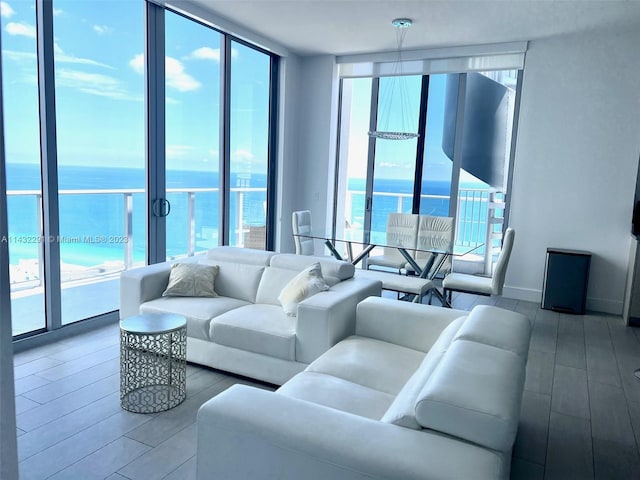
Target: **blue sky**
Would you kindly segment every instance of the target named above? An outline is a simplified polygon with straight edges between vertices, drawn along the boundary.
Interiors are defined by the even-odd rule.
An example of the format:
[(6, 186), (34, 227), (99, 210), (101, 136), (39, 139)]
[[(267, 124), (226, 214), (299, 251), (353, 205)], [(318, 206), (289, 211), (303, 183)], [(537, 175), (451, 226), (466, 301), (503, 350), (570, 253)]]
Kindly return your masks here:
[[(75, 0), (57, 0), (53, 2), (54, 18), (58, 159), (59, 165), (90, 165), (144, 168), (145, 115), (144, 98), (144, 0), (81, 1)], [(166, 17), (166, 63), (167, 169), (218, 171), (218, 157), (220, 34), (168, 11)], [(35, 9), (35, 2), (23, 0), (1, 0), (3, 79), (4, 89), (7, 162), (39, 163)], [(269, 61), (267, 56), (240, 45), (234, 45), (232, 56), (234, 79), (232, 83), (232, 123), (235, 129), (232, 139), (232, 167), (238, 171), (264, 171), (266, 163)]]

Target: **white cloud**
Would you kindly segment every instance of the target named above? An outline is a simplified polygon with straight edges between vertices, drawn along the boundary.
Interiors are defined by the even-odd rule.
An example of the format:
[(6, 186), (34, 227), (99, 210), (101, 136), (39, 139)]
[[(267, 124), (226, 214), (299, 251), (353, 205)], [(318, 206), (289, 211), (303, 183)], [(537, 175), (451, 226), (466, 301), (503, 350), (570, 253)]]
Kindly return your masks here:
[[(194, 78), (185, 71), (184, 66), (180, 61), (172, 57), (167, 56), (165, 59), (165, 73), (167, 85), (181, 92), (191, 91), (199, 89), (201, 86), (200, 82)], [(143, 54), (137, 54), (129, 63), (130, 67), (138, 74), (144, 74), (144, 58)]]
[(6, 25), (6, 30), (8, 34), (16, 36), (25, 36), (31, 38), (36, 38), (36, 29), (34, 26), (24, 23), (11, 22)]
[(75, 70), (70, 70), (62, 69), (57, 71), (56, 76), (56, 81), (58, 86), (73, 88), (85, 93), (120, 100), (130, 100), (141, 101), (142, 97), (131, 95), (126, 89), (122, 82), (118, 79), (107, 75), (88, 73)]
[(1, 1), (0, 2), (0, 16), (6, 18), (10, 18), (13, 14), (14, 16), (15, 12), (12, 8), (7, 2)]
[(176, 89), (182, 92), (191, 91), (199, 89), (202, 84), (185, 72), (183, 64), (179, 60), (167, 56), (165, 59), (166, 81), (167, 85)]
[(59, 9), (53, 8), (53, 15), (55, 16), (59, 16), (63, 14), (64, 13), (62, 9)]
[(93, 25), (93, 31), (99, 35), (111, 34), (113, 32), (113, 28), (110, 27), (106, 25)]
[[(216, 49), (208, 47), (200, 47), (193, 51), (182, 59), (189, 60), (212, 60), (216, 62), (220, 62), (220, 48)], [(238, 57), (238, 50), (232, 47), (231, 55), (234, 59)]]
[(85, 58), (77, 57), (71, 54), (66, 54), (58, 44), (54, 41), (54, 58), (56, 63), (75, 64), (87, 65), (96, 66), (113, 70), (115, 70), (115, 68), (107, 64), (102, 63), (94, 60)]
[(185, 58), (187, 59), (208, 60), (212, 60), (218, 62), (220, 61), (220, 49), (215, 49), (208, 47), (200, 47), (192, 52)]
[(144, 55), (142, 54), (137, 54), (129, 62), (130, 67), (137, 73), (140, 74), (144, 74)]
[(33, 61), (38, 60), (35, 53), (19, 51), (7, 50), (2, 50), (2, 54), (7, 58), (16, 61), (21, 61), (26, 60)]

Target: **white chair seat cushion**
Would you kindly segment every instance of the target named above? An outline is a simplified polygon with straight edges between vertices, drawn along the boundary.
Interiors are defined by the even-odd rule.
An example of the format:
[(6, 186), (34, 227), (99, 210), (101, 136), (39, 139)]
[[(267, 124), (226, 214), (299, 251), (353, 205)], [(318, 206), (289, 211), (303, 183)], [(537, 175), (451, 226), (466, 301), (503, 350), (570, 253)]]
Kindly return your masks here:
[(187, 321), (187, 336), (206, 340), (210, 339), (209, 335), (211, 319), (234, 309), (249, 305), (249, 303), (245, 301), (227, 297), (219, 296), (215, 298), (199, 297), (162, 297), (143, 303), (140, 307), (140, 313), (172, 313), (181, 315), (185, 317)]
[(298, 374), (276, 391), (281, 394), (322, 405), (339, 410), (372, 419), (377, 420), (384, 414), (393, 400), (394, 396), (343, 379), (321, 373), (305, 371)]
[(335, 345), (309, 365), (305, 371), (322, 373), (340, 378), (366, 387), (393, 395), (397, 394), (418, 367), (424, 358), (425, 354), (419, 351), (382, 341), (363, 337), (351, 336)]
[(422, 296), (428, 292), (433, 286), (433, 281), (414, 276), (409, 276), (399, 275), (387, 272), (383, 272), (371, 270), (359, 270), (355, 273), (357, 277), (378, 280), (382, 281), (382, 288), (388, 290), (418, 295)]
[(367, 259), (367, 263), (370, 267), (371, 265), (392, 268), (399, 270), (402, 269), (407, 262), (405, 258), (399, 253), (396, 255), (380, 255), (372, 256)]
[(509, 452), (513, 445), (520, 415), (521, 398), (525, 377), (525, 360), (512, 352), (491, 346), (459, 339), (454, 340), (427, 381), (419, 395), (415, 408), (416, 419), (423, 427), (461, 438), (498, 451)]
[(287, 360), (295, 360), (295, 351), (297, 318), (285, 315), (280, 306), (261, 304), (254, 304), (235, 309), (217, 317), (211, 322), (209, 336), (213, 342), (222, 345)]
[(451, 273), (444, 278), (443, 283), (443, 288), (446, 289), (470, 291), (492, 295), (492, 279), (489, 277), (484, 277), (458, 273)]

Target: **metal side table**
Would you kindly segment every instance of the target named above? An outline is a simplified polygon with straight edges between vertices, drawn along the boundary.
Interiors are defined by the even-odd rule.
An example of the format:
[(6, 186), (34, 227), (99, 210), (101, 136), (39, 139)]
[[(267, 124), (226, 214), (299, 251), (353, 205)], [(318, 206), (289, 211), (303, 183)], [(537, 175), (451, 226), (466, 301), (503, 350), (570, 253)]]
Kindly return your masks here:
[(120, 396), (122, 408), (135, 413), (153, 413), (171, 409), (186, 399), (186, 320), (183, 316), (171, 314), (143, 314), (123, 319), (120, 323)]

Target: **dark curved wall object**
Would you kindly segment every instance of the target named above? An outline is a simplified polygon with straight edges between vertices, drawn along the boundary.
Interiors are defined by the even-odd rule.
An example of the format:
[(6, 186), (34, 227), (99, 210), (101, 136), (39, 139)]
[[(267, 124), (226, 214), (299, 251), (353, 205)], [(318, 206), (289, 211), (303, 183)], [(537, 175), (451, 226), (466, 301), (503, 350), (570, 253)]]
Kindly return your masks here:
[[(467, 77), (462, 138), (462, 168), (476, 177), (495, 188), (502, 189), (505, 181), (504, 170), (507, 141), (508, 103), (507, 88), (491, 79), (477, 73), (468, 73)], [(459, 75), (449, 75), (447, 79), (442, 147), (446, 155), (452, 160), (454, 156), (455, 130), (457, 115), (458, 91)]]

